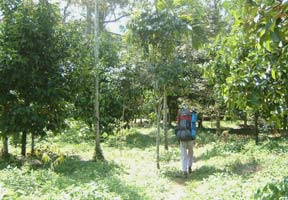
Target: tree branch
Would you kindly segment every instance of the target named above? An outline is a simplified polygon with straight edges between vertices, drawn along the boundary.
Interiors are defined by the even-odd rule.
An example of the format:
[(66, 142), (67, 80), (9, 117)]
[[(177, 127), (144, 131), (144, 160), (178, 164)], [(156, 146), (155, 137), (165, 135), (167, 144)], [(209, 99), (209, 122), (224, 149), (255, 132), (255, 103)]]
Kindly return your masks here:
[(63, 23), (67, 22), (66, 21), (66, 19), (70, 13), (69, 14), (68, 9), (71, 3), (71, 0), (68, 0), (66, 6), (64, 7), (63, 16)]
[(123, 18), (131, 15), (132, 14), (129, 13), (125, 14), (119, 17), (112, 20), (103, 21), (103, 24), (116, 22)]

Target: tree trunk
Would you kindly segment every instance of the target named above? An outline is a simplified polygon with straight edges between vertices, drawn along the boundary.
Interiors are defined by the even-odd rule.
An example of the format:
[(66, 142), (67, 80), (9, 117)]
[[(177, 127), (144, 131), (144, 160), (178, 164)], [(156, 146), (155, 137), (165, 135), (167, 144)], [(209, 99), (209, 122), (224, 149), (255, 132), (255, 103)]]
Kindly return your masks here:
[(122, 110), (122, 114), (121, 119), (123, 124), (121, 128), (125, 128), (126, 124), (125, 126), (125, 102), (123, 99)]
[(157, 169), (160, 169), (160, 154), (159, 150), (160, 140), (160, 121), (161, 115), (160, 117), (161, 113), (161, 104), (159, 100), (157, 107), (158, 105), (157, 112), (157, 128), (156, 143), (156, 157)]
[(1, 152), (3, 158), (5, 159), (9, 157), (8, 141), (8, 138), (5, 134), (2, 138), (3, 146)]
[(95, 98), (94, 103), (95, 117), (95, 126), (94, 124), (95, 132), (95, 145), (94, 160), (99, 160), (97, 159), (104, 160), (104, 156), (101, 148), (100, 141), (100, 136), (99, 119), (100, 121), (99, 114), (99, 81), (97, 75), (95, 78)]
[(99, 160), (97, 159), (104, 160), (104, 158), (102, 150), (100, 144), (100, 132), (99, 125), (100, 121), (99, 114), (99, 79), (97, 71), (97, 67), (99, 60), (99, 8), (98, 4), (99, 4), (98, 0), (96, 0), (95, 3), (95, 21), (94, 40), (94, 51), (95, 77), (94, 84), (95, 87), (94, 110), (95, 117), (94, 115), (95, 125), (94, 124), (95, 132), (95, 145), (94, 160)]
[(31, 156), (34, 156), (35, 154), (35, 134), (33, 133), (31, 133)]
[(22, 143), (21, 150), (21, 154), (22, 156), (26, 156), (26, 151), (27, 137), (27, 133), (28, 132), (24, 131), (22, 133), (22, 140), (21, 145)]
[(221, 133), (221, 116), (220, 112), (221, 114), (220, 109), (217, 109), (216, 113), (217, 111), (216, 116), (216, 132), (219, 136)]
[(287, 127), (287, 115), (285, 114), (283, 118), (283, 130), (286, 135)]
[(248, 127), (247, 118), (247, 113), (245, 111), (244, 116), (244, 128), (247, 128)]
[(90, 1), (89, 0), (86, 4), (86, 16), (87, 26), (86, 33), (87, 35), (91, 35), (92, 33), (92, 15), (93, 9)]
[(256, 112), (254, 117), (255, 127), (255, 144), (258, 145), (259, 143), (259, 133), (258, 124), (259, 114), (260, 113)]
[(164, 106), (163, 104), (164, 112), (163, 120), (164, 128), (164, 144), (165, 150), (168, 150), (168, 134), (167, 119), (167, 93), (165, 85), (164, 88)]
[(69, 14), (68, 9), (71, 3), (71, 0), (68, 0), (66, 6), (64, 7), (63, 14), (62, 23), (64, 24), (65, 23), (67, 18)]

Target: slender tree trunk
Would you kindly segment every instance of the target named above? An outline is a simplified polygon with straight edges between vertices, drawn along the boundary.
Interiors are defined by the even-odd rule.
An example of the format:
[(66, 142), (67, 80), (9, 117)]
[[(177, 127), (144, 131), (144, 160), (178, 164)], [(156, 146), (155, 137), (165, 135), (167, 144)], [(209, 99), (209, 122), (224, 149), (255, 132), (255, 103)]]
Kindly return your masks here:
[(287, 115), (285, 114), (283, 118), (283, 130), (286, 135), (287, 127)]
[(100, 121), (99, 112), (99, 79), (97, 71), (97, 67), (99, 60), (99, 7), (98, 3), (99, 4), (98, 0), (96, 0), (95, 3), (95, 21), (94, 40), (94, 54), (95, 74), (95, 78), (94, 82), (95, 90), (94, 109), (95, 117), (94, 116), (95, 123), (95, 127), (94, 125), (95, 131), (95, 145), (94, 160), (100, 159), (101, 160), (105, 159), (100, 145), (100, 132), (99, 125)]
[(123, 99), (122, 108), (122, 114), (121, 119), (123, 124), (122, 127), (123, 129), (127, 127), (127, 124), (125, 124), (125, 102)]
[(165, 85), (164, 86), (164, 104), (163, 102), (164, 111), (163, 122), (164, 120), (163, 124), (164, 122), (164, 144), (165, 150), (168, 150), (168, 134), (167, 119), (167, 93)]
[(1, 154), (4, 159), (8, 158), (9, 156), (8, 141), (8, 136), (4, 135), (2, 138), (3, 148), (2, 146)]
[(33, 133), (31, 133), (31, 155), (34, 156), (35, 154), (35, 134)]
[(247, 118), (247, 113), (245, 111), (244, 116), (244, 128), (247, 128), (248, 127)]
[(69, 14), (68, 9), (71, 3), (71, 0), (68, 0), (66, 6), (64, 8), (63, 12), (63, 16), (62, 23), (64, 24), (65, 23), (67, 18)]
[[(126, 111), (125, 101), (123, 101), (123, 106), (121, 120), (122, 118), (123, 128), (127, 128), (130, 129), (130, 123), (131, 121), (127, 119), (125, 121), (125, 109)], [(136, 124), (136, 120), (135, 118), (135, 122)]]
[(87, 35), (91, 35), (92, 33), (92, 15), (93, 9), (91, 3), (91, 1), (88, 1), (86, 4), (86, 16), (87, 26), (86, 33)]
[(26, 156), (26, 151), (27, 137), (27, 133), (28, 132), (24, 131), (22, 133), (22, 140), (21, 144), (22, 142), (21, 150), (21, 154), (22, 156)]
[(203, 114), (201, 113), (199, 113), (197, 117), (198, 119), (198, 127), (199, 129), (203, 128)]
[(260, 113), (256, 112), (254, 117), (255, 129), (255, 144), (258, 145), (259, 143), (259, 131), (258, 126), (259, 114)]
[(156, 157), (157, 169), (160, 169), (160, 154), (159, 150), (160, 140), (160, 127), (161, 111), (161, 103), (159, 100), (157, 107), (158, 105), (157, 110), (157, 128), (156, 143)]
[(221, 115), (220, 108), (218, 108), (216, 112), (216, 132), (219, 136), (221, 133)]
[(104, 160), (104, 156), (101, 148), (100, 141), (100, 136), (99, 119), (100, 121), (99, 114), (99, 83), (98, 76), (96, 76), (95, 79), (95, 98), (94, 102), (95, 118), (95, 126), (94, 124), (95, 132), (95, 145), (94, 160), (99, 160), (97, 159)]
[[(160, 129), (161, 113), (161, 99), (158, 95), (158, 103), (156, 108), (157, 118), (157, 127), (156, 144), (156, 159), (157, 169), (160, 169), (160, 154), (159, 150), (160, 142)], [(158, 15), (158, 0), (155, 0), (154, 3), (155, 8), (157, 17)], [(158, 83), (157, 81), (154, 89), (155, 91), (155, 92), (159, 90)], [(154, 62), (157, 63), (156, 61), (157, 59), (155, 58)]]
[[(93, 10), (92, 6), (91, 1), (87, 1), (85, 5), (86, 5), (86, 20), (87, 24), (86, 29), (86, 34), (89, 38), (90, 39), (89, 35), (90, 36), (91, 36), (93, 32), (92, 29), (92, 14)], [(93, 123), (89, 123), (89, 127), (92, 133), (94, 131), (95, 133), (95, 121), (91, 122)], [(95, 89), (94, 87), (92, 90), (92, 94), (94, 93)], [(95, 109), (94, 107), (94, 111), (95, 113)], [(94, 86), (95, 88), (95, 85)]]

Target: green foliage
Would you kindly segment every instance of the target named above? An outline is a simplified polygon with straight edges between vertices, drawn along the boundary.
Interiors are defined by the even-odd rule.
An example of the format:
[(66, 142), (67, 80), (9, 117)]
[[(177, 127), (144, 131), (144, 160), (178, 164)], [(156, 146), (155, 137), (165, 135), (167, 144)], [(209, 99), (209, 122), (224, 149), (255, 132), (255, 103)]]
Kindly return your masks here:
[[(174, 137), (169, 138), (172, 145), (169, 151), (161, 152), (160, 159), (164, 166), (160, 172), (155, 170), (154, 159), (155, 130), (131, 129), (124, 129), (133, 119), (146, 117), (156, 122), (155, 106), (160, 102), (163, 89), (168, 90), (168, 102), (171, 113), (176, 113), (178, 96), (188, 97), (201, 112), (214, 112), (210, 107), (203, 109), (204, 105), (219, 104), (217, 109), (225, 104), (230, 110), (226, 113), (247, 113), (248, 117), (255, 113), (277, 128), (282, 126), (288, 113), (287, 38), (287, 1), (240, 1), (236, 0), (222, 2), (227, 13), (221, 10), (222, 6), (218, 1), (208, 2), (189, 0), (158, 0), (156, 5), (150, 6), (148, 1), (138, 3), (144, 7), (135, 10), (128, 27), (128, 43), (124, 43), (118, 36), (102, 31), (100, 41), (100, 61), (95, 71), (93, 59), (93, 45), (91, 38), (84, 34), (86, 25), (81, 22), (62, 24), (59, 10), (45, 0), (40, 0), (38, 4), (32, 1), (6, 0), (0, 2), (1, 15), (0, 30), (0, 124), (1, 136), (12, 134), (14, 144), (19, 143), (19, 132), (43, 134), (61, 130), (67, 117), (74, 117), (83, 121), (66, 121), (70, 128), (57, 137), (40, 142), (36, 149), (35, 156), (26, 160), (15, 157), (0, 162), (0, 199), (177, 199), (170, 193), (187, 193), (187, 199), (249, 199), (253, 197), (263, 199), (287, 197), (287, 177), (280, 181), (287, 173), (287, 140), (265, 140), (256, 148), (248, 137), (231, 134), (227, 138), (215, 136), (215, 129), (200, 129), (195, 145), (195, 160), (194, 171), (186, 181), (179, 180), (179, 168), (180, 158), (178, 144)], [(92, 131), (93, 115), (94, 74), (96, 70), (100, 79), (100, 123), (105, 141), (104, 147), (107, 152), (107, 162), (93, 162), (89, 160), (94, 139)], [(118, 6), (122, 7), (127, 4), (127, 0), (119, 1), (100, 1), (101, 22), (105, 21), (105, 16)], [(204, 72), (212, 88), (201, 77), (203, 70), (196, 65), (209, 60)], [(219, 32), (219, 37), (215, 39), (215, 44), (210, 46), (204, 51), (199, 50), (205, 42), (214, 38)]]
[(230, 33), (225, 37), (219, 37), (211, 51), (211, 55), (214, 59), (209, 63), (206, 71), (206, 75), (214, 86), (215, 92), (215, 96), (223, 102), (231, 110), (238, 109), (247, 113), (250, 115), (260, 111), (260, 116), (270, 122), (275, 122), (278, 127), (281, 127), (281, 121), (287, 112), (286, 103), (287, 79), (285, 66), (288, 64), (284, 57), (287, 53), (287, 40), (284, 36), (287, 31), (287, 5), (277, 2), (266, 1), (260, 6), (258, 1), (243, 4), (235, 2), (235, 6), (231, 12), (234, 18), (235, 22)]
[[(267, 139), (269, 140), (264, 141), (262, 147), (261, 145), (260, 150), (265, 151), (271, 153), (287, 153), (288, 151), (287, 146), (286, 144), (282, 142), (283, 140), (271, 140)], [(287, 139), (285, 140), (283, 141), (286, 141), (287, 141)]]
[(173, 161), (179, 161), (180, 157), (179, 156), (179, 150), (177, 149), (174, 149), (167, 151), (163, 153), (160, 157), (160, 161), (166, 162)]
[(18, 133), (22, 131), (37, 134), (44, 134), (48, 130), (57, 131), (63, 127), (67, 109), (66, 103), (69, 98), (69, 88), (68, 81), (71, 70), (66, 65), (65, 60), (68, 56), (69, 41), (65, 36), (64, 31), (60, 25), (60, 17), (59, 10), (53, 5), (43, 0), (36, 4), (30, 1), (16, 2), (8, 1), (12, 5), (5, 4), (1, 5), (1, 10), (5, 13), (1, 24), (0, 41), (1, 45), (0, 64), (1, 95), (0, 102), (1, 108), (0, 113), (0, 127), (3, 133)]
[[(40, 197), (47, 199), (57, 199), (61, 198), (74, 199), (108, 199), (121, 198), (121, 196), (112, 191), (117, 188), (108, 186), (101, 182), (100, 183), (94, 182), (90, 182), (79, 184), (75, 175), (74, 177), (75, 179), (68, 178), (62, 175), (49, 170), (29, 170), (24, 168), (20, 169), (16, 168), (9, 168), (9, 167), (2, 171), (3, 175), (7, 175), (2, 180), (4, 184), (9, 185), (9, 187), (4, 194), (4, 199), (8, 199), (27, 198), (25, 199)], [(111, 184), (115, 184), (118, 188), (125, 187), (118, 184), (116, 180), (111, 180), (110, 178)], [(88, 171), (93, 169), (86, 166), (86, 172), (90, 172)], [(70, 165), (71, 169), (73, 169), (74, 165)], [(129, 194), (129, 190), (125, 191)], [(98, 177), (94, 175), (93, 177), (97, 178)], [(73, 173), (71, 173), (71, 174), (73, 178)], [(96, 167), (98, 170), (100, 169)], [(128, 197), (131, 195), (127, 195)]]
[[(101, 131), (111, 134), (115, 128), (120, 126), (120, 119), (121, 119), (128, 123), (133, 119), (134, 119), (138, 112), (139, 101), (142, 90), (138, 85), (137, 78), (134, 74), (139, 72), (125, 63), (120, 62), (121, 40), (119, 36), (103, 31), (100, 38), (100, 52), (99, 56), (100, 62), (97, 69), (100, 77), (100, 125)], [(83, 35), (84, 28), (83, 24), (76, 23), (70, 25), (71, 29), (75, 29), (78, 31), (74, 33), (74, 37), (73, 49), (71, 49), (72, 64), (75, 69), (72, 84), (75, 95), (73, 99), (75, 108), (72, 114), (76, 119), (80, 119), (86, 122), (89, 127), (92, 127), (93, 122), (94, 102), (93, 100), (94, 96), (94, 76), (93, 74), (95, 70), (93, 67), (93, 48), (91, 40), (87, 35)]]
[[(64, 198), (71, 199), (133, 199), (147, 199), (141, 188), (134, 187), (126, 183), (125, 181), (118, 178), (119, 174), (124, 172), (115, 162), (96, 162), (88, 160), (83, 160), (76, 156), (68, 156), (63, 162), (58, 165), (54, 166), (53, 170), (46, 168), (39, 167), (35, 169), (28, 164), (19, 167), (7, 167), (0, 171), (1, 177), (5, 177), (0, 182), (1, 190), (2, 192), (2, 183), (5, 184), (2, 195), (4, 196), (4, 199), (15, 199), (20, 198), (29, 199), (39, 197), (46, 199), (60, 199)], [(92, 149), (92, 145), (89, 145), (90, 149)], [(74, 149), (76, 152), (78, 149)]]
[(152, 145), (155, 141), (155, 138), (150, 135), (141, 133), (137, 129), (133, 128), (131, 129), (122, 129), (113, 135), (110, 135), (107, 139), (107, 144), (110, 146), (121, 148), (139, 148), (143, 149), (148, 147)]
[(150, 79), (149, 86), (159, 92), (164, 85), (171, 81), (175, 79), (175, 67), (172, 65), (173, 61), (173, 52), (175, 48), (178, 32), (176, 27), (181, 26), (180, 22), (177, 17), (166, 10), (160, 11), (161, 12), (156, 11), (151, 7), (154, 10), (151, 14), (151, 10), (149, 9), (143, 11), (137, 15), (131, 20), (129, 24), (129, 28), (131, 31), (131, 36), (133, 43), (140, 44), (139, 46), (143, 49), (142, 53), (143, 59), (147, 63), (145, 67), (145, 71), (147, 71), (148, 78)]
[[(123, 131), (121, 145), (116, 146), (116, 139), (109, 136), (103, 146), (107, 160), (103, 162), (95, 162), (91, 160), (93, 153), (93, 145), (88, 138), (76, 143), (69, 141), (65, 142), (66, 134), (60, 135), (38, 142), (38, 151), (42, 150), (41, 154), (46, 153), (52, 160), (48, 163), (37, 164), (36, 159), (41, 160), (41, 156), (22, 160), (12, 156), (9, 163), (0, 159), (0, 189), (3, 199), (33, 199), (37, 198), (46, 199), (155, 199), (161, 198), (166, 199), (172, 198), (189, 199), (216, 199), (263, 199), (280, 198), (282, 194), (287, 193), (287, 181), (285, 177), (287, 173), (287, 142), (285, 138), (274, 140), (266, 140), (258, 146), (254, 145), (252, 139), (238, 135), (231, 135), (224, 141), (219, 140), (215, 135), (207, 132), (200, 132), (195, 142), (193, 171), (186, 180), (182, 178), (179, 146), (171, 131), (169, 140), (171, 145), (168, 151), (161, 148), (161, 167), (160, 171), (156, 169), (154, 153), (155, 153), (155, 128), (143, 128), (139, 129), (132, 129)], [(51, 168), (52, 161), (56, 161), (61, 152), (65, 152), (65, 159)], [(69, 125), (79, 131), (84, 123), (73, 123)], [(200, 136), (207, 139), (199, 144), (197, 140)]]
[(256, 199), (284, 199), (288, 197), (288, 177), (284, 177), (283, 180), (271, 183), (269, 183), (264, 187), (260, 189), (258, 189), (254, 197)]
[[(197, 165), (188, 184), (189, 198), (210, 199), (220, 198), (223, 199), (254, 199), (277, 199), (281, 196), (274, 197), (280, 189), (286, 195), (282, 195), (282, 197), (286, 197), (288, 191), (282, 187), (276, 190), (268, 189), (269, 187), (263, 191), (266, 184), (270, 184), (276, 177), (282, 179), (287, 172), (283, 166), (285, 166), (287, 162), (283, 159), (283, 155), (286, 159), (287, 153), (282, 153), (281, 155), (275, 154), (269, 151), (263, 150), (267, 144), (260, 145), (259, 147), (255, 147), (251, 140), (238, 138), (238, 141), (243, 145), (239, 145), (234, 148), (235, 144), (233, 140), (237, 138), (232, 138), (232, 142), (229, 138), (225, 143), (221, 142), (209, 144), (201, 148), (206, 149), (199, 157), (196, 157), (197, 161), (195, 165)], [(283, 140), (277, 142), (280, 144), (278, 150), (285, 150), (286, 146), (282, 146), (286, 142)], [(284, 185), (282, 183), (278, 185)]]
[(68, 119), (70, 120), (67, 120), (67, 124), (68, 128), (58, 137), (56, 137), (57, 140), (58, 138), (60, 142), (62, 142), (74, 144), (78, 144), (87, 142), (91, 141), (90, 142), (94, 141), (95, 136), (93, 130), (90, 129), (87, 125), (87, 124), (82, 121), (77, 121), (72, 119)]
[(120, 129), (113, 135), (108, 136), (107, 141), (106, 141), (109, 146), (113, 146), (117, 147), (121, 149), (126, 146), (127, 142), (127, 137), (131, 136), (137, 133), (135, 129), (130, 130), (126, 129)]
[(207, 128), (199, 130), (198, 131), (197, 140), (197, 144), (201, 146), (201, 145), (205, 145), (213, 142), (216, 142), (217, 138), (216, 133), (215, 135), (215, 130), (211, 129), (205, 129)]

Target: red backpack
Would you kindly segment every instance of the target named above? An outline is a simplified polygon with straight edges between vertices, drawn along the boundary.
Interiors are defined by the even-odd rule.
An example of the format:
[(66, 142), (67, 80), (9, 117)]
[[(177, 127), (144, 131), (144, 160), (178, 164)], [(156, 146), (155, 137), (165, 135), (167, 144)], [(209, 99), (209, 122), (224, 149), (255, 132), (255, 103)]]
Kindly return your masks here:
[(192, 137), (191, 130), (191, 112), (187, 109), (181, 109), (178, 111), (177, 122), (178, 126), (176, 130), (176, 135), (179, 140), (184, 141), (194, 140), (195, 138), (196, 137)]

